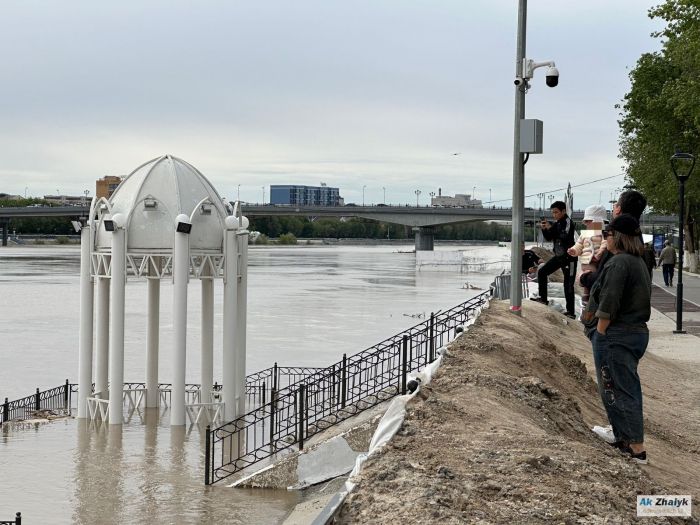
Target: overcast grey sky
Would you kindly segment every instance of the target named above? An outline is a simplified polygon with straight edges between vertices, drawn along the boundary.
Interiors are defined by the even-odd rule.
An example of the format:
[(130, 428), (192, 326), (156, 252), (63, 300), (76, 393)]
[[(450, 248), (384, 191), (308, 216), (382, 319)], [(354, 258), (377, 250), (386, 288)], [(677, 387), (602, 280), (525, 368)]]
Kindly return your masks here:
[[(475, 193), (479, 199), (511, 198), (515, 47), (518, 0), (353, 1), (311, 0), (253, 2), (229, 1), (155, 1), (123, 2), (5, 0), (0, 35), (0, 176), (0, 191), (19, 194), (81, 194), (103, 175), (125, 175), (149, 159), (168, 152), (192, 163), (212, 181), (222, 195), (235, 199), (239, 183), (243, 200), (260, 201), (269, 184), (317, 184), (322, 181), (340, 188), (347, 202), (361, 202), (364, 184), (366, 202), (382, 202), (384, 186), (388, 203), (415, 202), (414, 189), (422, 190), (421, 203), (428, 203), (428, 192)], [(621, 173), (621, 162), (617, 157), (617, 111), (614, 107), (628, 89), (628, 73), (641, 53), (659, 48), (649, 34), (659, 25), (647, 19), (647, 9), (662, 0), (529, 0), (527, 57), (556, 60), (561, 76), (558, 88), (546, 88), (543, 70), (538, 70), (526, 102), (527, 117), (544, 120), (544, 155), (532, 156), (526, 170), (526, 195)], [(624, 183), (623, 177), (575, 190), (575, 207), (610, 200), (610, 192)]]

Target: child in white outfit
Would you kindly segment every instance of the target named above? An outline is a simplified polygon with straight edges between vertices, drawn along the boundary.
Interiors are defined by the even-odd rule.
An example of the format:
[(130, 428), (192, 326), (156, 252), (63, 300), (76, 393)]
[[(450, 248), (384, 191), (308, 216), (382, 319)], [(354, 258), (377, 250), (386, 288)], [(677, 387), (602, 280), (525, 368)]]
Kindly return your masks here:
[[(580, 266), (579, 275), (575, 278), (578, 282), (581, 273), (587, 271), (595, 271), (603, 251), (607, 249), (607, 244), (602, 235), (602, 230), (606, 219), (607, 213), (604, 207), (600, 205), (592, 205), (585, 209), (583, 222), (587, 229), (582, 231), (579, 238), (575, 244), (568, 250), (568, 254), (579, 258)], [(583, 302), (586, 303), (589, 297), (589, 290), (584, 288)]]

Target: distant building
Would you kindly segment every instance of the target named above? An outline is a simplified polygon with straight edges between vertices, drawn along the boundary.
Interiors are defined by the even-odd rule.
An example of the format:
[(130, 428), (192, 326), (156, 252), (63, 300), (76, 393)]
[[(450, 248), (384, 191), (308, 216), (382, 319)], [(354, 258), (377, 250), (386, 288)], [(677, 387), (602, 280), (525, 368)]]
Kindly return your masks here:
[(109, 198), (119, 185), (124, 178), (117, 176), (104, 176), (103, 178), (96, 181), (96, 187), (95, 196), (98, 198), (102, 197)]
[(43, 199), (46, 203), (51, 204), (62, 206), (82, 206), (89, 205), (89, 200), (87, 200), (86, 196), (55, 195), (54, 195), (44, 195)]
[(431, 205), (441, 207), (475, 207), (482, 208), (482, 201), (477, 199), (473, 199), (471, 195), (467, 194), (457, 194), (453, 197), (449, 196), (441, 196), (441, 189), (439, 195), (431, 198)]
[(329, 187), (322, 183), (321, 186), (281, 185), (270, 185), (270, 204), (309, 206), (337, 206), (342, 205), (342, 200), (339, 194), (339, 189), (335, 188)]

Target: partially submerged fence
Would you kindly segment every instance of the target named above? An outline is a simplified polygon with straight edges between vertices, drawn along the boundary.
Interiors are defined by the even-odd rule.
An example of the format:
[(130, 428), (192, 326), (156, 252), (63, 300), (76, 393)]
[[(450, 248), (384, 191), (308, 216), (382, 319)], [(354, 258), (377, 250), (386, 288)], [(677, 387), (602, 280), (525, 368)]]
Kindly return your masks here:
[(58, 409), (70, 410), (71, 404), (72, 386), (67, 379), (65, 384), (43, 391), (37, 388), (35, 394), (16, 400), (10, 402), (7, 397), (0, 407), (0, 424), (15, 419), (26, 418), (32, 415), (36, 411), (44, 409), (49, 410), (60, 410)]
[(421, 369), (436, 358), (436, 351), (454, 336), (456, 327), (464, 324), (477, 315), (478, 310), (488, 302), (489, 292), (485, 292), (447, 311), (431, 314), (429, 319), (352, 356), (344, 355), (342, 360), (328, 367), (320, 369), (285, 387), (272, 385), (267, 402), (236, 419), (216, 428), (207, 427), (205, 455), (205, 484), (218, 482), (295, 445), (301, 450), (305, 441), (318, 432), (343, 421), (396, 395), (406, 393), (408, 373)]
[(0, 520), (0, 525), (21, 525), (22, 521), (21, 514), (21, 512), (17, 512), (14, 519), (12, 520)]
[[(72, 407), (73, 394), (77, 393), (77, 385), (66, 380), (65, 384), (43, 391), (37, 388), (35, 394), (13, 401), (6, 399), (0, 406), (0, 424), (12, 420), (29, 418), (36, 410), (63, 410), (70, 411)], [(246, 379), (246, 402), (249, 410), (268, 403), (270, 392), (284, 388), (318, 372), (321, 368), (309, 367), (279, 367), (276, 363), (273, 367), (248, 375)], [(187, 383), (186, 392), (190, 402), (202, 402), (201, 395), (201, 388), (199, 384)], [(171, 383), (159, 383), (160, 402), (166, 405), (170, 403)], [(145, 382), (128, 382), (124, 384), (124, 390), (145, 390)], [(221, 385), (215, 384), (213, 388), (215, 392), (221, 390)]]

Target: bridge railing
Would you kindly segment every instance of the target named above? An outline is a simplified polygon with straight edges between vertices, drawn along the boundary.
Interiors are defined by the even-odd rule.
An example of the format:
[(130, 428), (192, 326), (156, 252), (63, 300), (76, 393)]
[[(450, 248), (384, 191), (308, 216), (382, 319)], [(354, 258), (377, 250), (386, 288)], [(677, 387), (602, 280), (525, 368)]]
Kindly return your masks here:
[(352, 356), (344, 355), (340, 361), (307, 376), (303, 379), (279, 390), (273, 389), (268, 402), (234, 420), (215, 428), (207, 427), (205, 455), (205, 484), (212, 484), (221, 481), (249, 467), (296, 445), (303, 450), (305, 441), (320, 431), (343, 421), (396, 395), (406, 393), (409, 373), (422, 368), (436, 358), (436, 350), (447, 343), (455, 334), (455, 328), (475, 317), (488, 300), (489, 292), (485, 292), (447, 311), (431, 314), (429, 319)]

